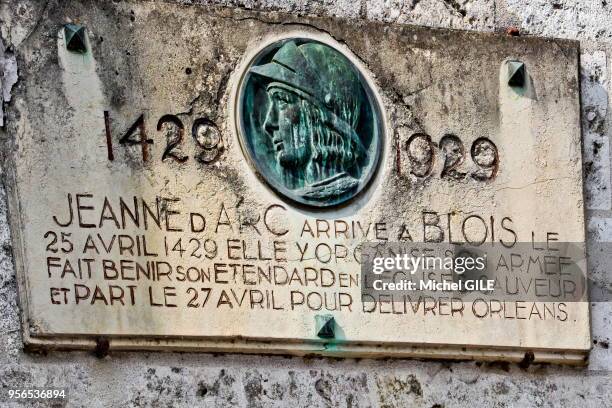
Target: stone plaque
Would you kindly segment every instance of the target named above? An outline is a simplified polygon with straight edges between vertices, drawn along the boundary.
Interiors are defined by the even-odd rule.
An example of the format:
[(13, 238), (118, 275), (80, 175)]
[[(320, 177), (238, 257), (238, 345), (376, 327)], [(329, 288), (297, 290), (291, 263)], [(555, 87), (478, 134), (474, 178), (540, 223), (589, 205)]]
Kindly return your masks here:
[[(128, 31), (98, 32), (97, 22), (108, 18), (102, 4), (79, 6), (67, 2), (30, 36), (19, 68), (22, 81), (15, 96), (8, 131), (10, 213), (25, 340), (31, 347), (92, 348), (100, 337), (109, 339), (111, 349), (154, 349), (366, 356), (400, 356), (582, 362), (590, 347), (588, 302), (539, 298), (530, 288), (551, 287), (561, 273), (529, 269), (518, 248), (509, 268), (525, 292), (524, 298), (467, 300), (443, 294), (424, 298), (417, 293), (401, 299), (362, 299), (362, 247), (378, 242), (435, 245), (469, 242), (512, 249), (527, 244), (534, 259), (553, 242), (584, 244), (584, 226), (577, 42), (505, 36), (340, 20), (146, 2), (129, 5), (135, 18)], [(79, 27), (64, 28), (66, 15), (85, 26), (83, 41), (73, 36)], [(163, 27), (180, 27), (170, 35)]]

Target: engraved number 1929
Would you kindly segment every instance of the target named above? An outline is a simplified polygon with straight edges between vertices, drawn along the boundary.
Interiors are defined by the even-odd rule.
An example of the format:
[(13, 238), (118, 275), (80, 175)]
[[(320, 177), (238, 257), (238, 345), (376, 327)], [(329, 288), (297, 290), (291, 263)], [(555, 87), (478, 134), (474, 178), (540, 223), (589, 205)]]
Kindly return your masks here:
[[(430, 136), (424, 133), (415, 133), (408, 140), (405, 145), (410, 165), (410, 173), (419, 178), (425, 178), (432, 174), (437, 154), (441, 156), (443, 165), (439, 177), (457, 180), (463, 180), (468, 174), (460, 170), (460, 166), (465, 162), (466, 150), (460, 138), (451, 134), (444, 135), (436, 145)], [(493, 179), (497, 173), (499, 162), (499, 154), (496, 145), (489, 139), (485, 137), (480, 137), (473, 142), (469, 151), (470, 157), (476, 168), (469, 174), (476, 181), (487, 181)]]

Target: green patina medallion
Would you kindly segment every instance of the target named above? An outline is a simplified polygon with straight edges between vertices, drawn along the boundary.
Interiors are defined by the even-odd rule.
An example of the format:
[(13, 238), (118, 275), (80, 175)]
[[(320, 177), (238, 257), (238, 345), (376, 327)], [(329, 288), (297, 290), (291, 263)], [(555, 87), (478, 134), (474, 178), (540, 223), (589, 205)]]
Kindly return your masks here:
[(345, 55), (328, 45), (311, 39), (293, 38), (276, 42), (259, 53), (251, 63), (242, 81), (239, 96), (239, 120), (243, 147), (258, 171), (273, 189), (285, 197), (302, 204), (319, 207), (327, 207), (343, 203), (356, 195), (367, 185), (376, 169), (382, 147), (383, 129), (381, 111), (371, 88), (357, 68)]

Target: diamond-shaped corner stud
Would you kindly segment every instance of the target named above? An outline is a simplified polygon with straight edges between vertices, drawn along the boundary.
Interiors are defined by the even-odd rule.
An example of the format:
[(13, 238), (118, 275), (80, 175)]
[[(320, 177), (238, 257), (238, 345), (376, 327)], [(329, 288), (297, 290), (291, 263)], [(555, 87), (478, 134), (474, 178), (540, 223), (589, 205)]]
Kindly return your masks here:
[(87, 51), (86, 38), (85, 27), (79, 25), (73, 24), (66, 24), (64, 27), (64, 34), (66, 43), (66, 47), (69, 51), (79, 53), (86, 53)]
[(525, 64), (519, 61), (508, 61), (508, 85), (512, 87), (524, 87), (525, 83), (526, 76), (525, 71)]
[(318, 315), (314, 318), (316, 319), (317, 332), (317, 336), (321, 338), (327, 339), (331, 339), (335, 338), (335, 320), (333, 316), (329, 315)]

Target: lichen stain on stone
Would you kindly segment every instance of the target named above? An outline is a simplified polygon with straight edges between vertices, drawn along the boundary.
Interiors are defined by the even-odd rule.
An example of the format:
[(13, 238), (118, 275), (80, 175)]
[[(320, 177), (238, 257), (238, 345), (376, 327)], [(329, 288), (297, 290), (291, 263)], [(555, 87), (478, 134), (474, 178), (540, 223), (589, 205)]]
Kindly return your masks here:
[(402, 377), (396, 376), (390, 376), (378, 377), (376, 382), (379, 399), (381, 407), (393, 407), (405, 402), (407, 399), (413, 401), (416, 399), (421, 399), (423, 396), (423, 392), (421, 384), (414, 374), (410, 374)]
[(331, 402), (331, 398), (330, 393), (331, 395), (332, 389), (330, 383), (330, 382), (322, 378), (319, 378), (315, 383), (315, 389), (318, 394), (325, 400), (329, 402)]

